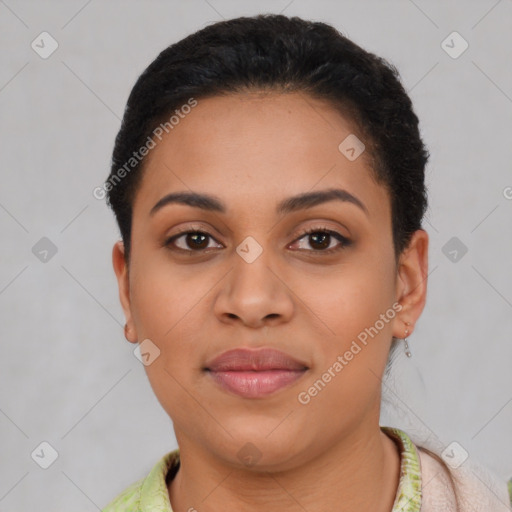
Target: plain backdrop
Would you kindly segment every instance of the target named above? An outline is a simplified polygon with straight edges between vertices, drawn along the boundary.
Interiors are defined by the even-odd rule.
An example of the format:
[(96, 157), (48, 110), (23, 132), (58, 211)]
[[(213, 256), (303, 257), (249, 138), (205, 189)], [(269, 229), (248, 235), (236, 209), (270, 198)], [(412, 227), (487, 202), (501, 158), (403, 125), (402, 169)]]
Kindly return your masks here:
[[(176, 446), (171, 421), (153, 395), (142, 366), (123, 336), (123, 317), (111, 262), (111, 247), (119, 235), (111, 211), (91, 193), (108, 175), (112, 146), (129, 92), (139, 74), (163, 48), (198, 29), (223, 18), (271, 12), (330, 22), (358, 44), (397, 65), (421, 122), (422, 135), (432, 155), (426, 172), (431, 203), (424, 226), (430, 234), (428, 301), (410, 342), (413, 358), (405, 358), (401, 348), (386, 386), (382, 424), (403, 427), (419, 439), (426, 432), (441, 447), (456, 441), (468, 454), (504, 479), (512, 477), (512, 143), (512, 0), (451, 1), (355, 1), (299, 0), (251, 1), (219, 0), (158, 1), (108, 0), (30, 1), (0, 0), (0, 179), (0, 339), (0, 511), (95, 511), (133, 482), (145, 475), (158, 459)], [(39, 467), (54, 458), (59, 457), (46, 469)]]

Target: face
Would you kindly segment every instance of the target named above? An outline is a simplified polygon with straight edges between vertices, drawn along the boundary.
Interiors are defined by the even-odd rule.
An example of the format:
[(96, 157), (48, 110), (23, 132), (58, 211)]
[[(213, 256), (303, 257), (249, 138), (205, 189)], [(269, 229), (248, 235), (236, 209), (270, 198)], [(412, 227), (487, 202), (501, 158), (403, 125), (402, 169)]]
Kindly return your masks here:
[[(147, 374), (157, 398), (172, 419), (179, 446), (193, 446), (230, 464), (241, 464), (246, 450), (259, 457), (258, 468), (285, 468), (303, 462), (343, 440), (359, 436), (378, 425), (381, 385), (392, 336), (403, 338), (409, 321), (409, 335), (424, 305), (427, 243), (426, 232), (418, 231), (397, 266), (393, 249), (390, 200), (385, 188), (373, 180), (365, 151), (355, 161), (351, 152), (341, 152), (338, 145), (352, 133), (365, 140), (339, 112), (326, 103), (301, 94), (252, 94), (205, 98), (151, 150), (134, 203), (130, 263), (126, 266), (121, 242), (114, 246), (113, 259), (128, 327), (127, 339), (146, 343)], [(255, 352), (264, 347), (280, 351), (293, 361), (288, 367), (244, 367), (247, 361), (235, 355), (227, 360), (234, 367), (212, 367), (212, 361), (225, 352), (240, 348)], [(179, 202), (170, 194), (202, 194), (211, 199)]]

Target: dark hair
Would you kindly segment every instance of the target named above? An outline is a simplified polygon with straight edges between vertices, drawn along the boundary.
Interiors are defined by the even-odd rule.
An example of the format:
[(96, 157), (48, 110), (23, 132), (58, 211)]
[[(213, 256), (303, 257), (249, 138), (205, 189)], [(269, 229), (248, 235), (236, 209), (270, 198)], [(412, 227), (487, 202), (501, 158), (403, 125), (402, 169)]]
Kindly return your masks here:
[(142, 175), (145, 159), (134, 153), (149, 142), (157, 126), (173, 127), (169, 120), (173, 112), (180, 113), (177, 109), (201, 98), (240, 92), (261, 91), (302, 92), (331, 103), (360, 130), (366, 147), (365, 156), (371, 159), (374, 179), (386, 187), (390, 195), (394, 249), (396, 257), (406, 248), (414, 231), (421, 228), (421, 222), (427, 206), (424, 172), (429, 155), (420, 137), (418, 122), (411, 101), (400, 82), (397, 69), (385, 60), (361, 48), (328, 24), (279, 15), (260, 15), (253, 17), (241, 17), (209, 25), (163, 50), (139, 77), (129, 96), (120, 129), (115, 141), (110, 175), (106, 182), (107, 199), (115, 214), (125, 246), (125, 258), (129, 258), (133, 200)]

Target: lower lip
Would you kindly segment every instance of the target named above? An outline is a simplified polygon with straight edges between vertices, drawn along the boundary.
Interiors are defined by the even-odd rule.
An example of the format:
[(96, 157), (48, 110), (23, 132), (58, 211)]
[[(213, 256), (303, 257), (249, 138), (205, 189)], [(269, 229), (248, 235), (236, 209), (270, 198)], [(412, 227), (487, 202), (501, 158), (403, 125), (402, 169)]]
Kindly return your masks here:
[(269, 395), (287, 386), (296, 381), (304, 374), (306, 370), (268, 370), (264, 371), (208, 371), (213, 379), (225, 389), (237, 395), (247, 398), (257, 398)]

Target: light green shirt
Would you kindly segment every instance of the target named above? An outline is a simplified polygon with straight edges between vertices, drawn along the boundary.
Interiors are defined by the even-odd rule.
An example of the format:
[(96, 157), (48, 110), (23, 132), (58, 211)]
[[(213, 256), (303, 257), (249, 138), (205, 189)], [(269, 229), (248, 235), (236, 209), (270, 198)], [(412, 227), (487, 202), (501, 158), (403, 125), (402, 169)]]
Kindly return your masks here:
[[(141, 479), (130, 486), (107, 505), (101, 512), (172, 512), (166, 480), (171, 482), (179, 468), (179, 448), (163, 456), (152, 469), (147, 477)], [(380, 428), (396, 442), (400, 452), (400, 474), (399, 483), (393, 507), (391, 512), (420, 512), (422, 497), (422, 486), (420, 458), (416, 447), (406, 433), (396, 428), (386, 427)], [(509, 490), (512, 495), (512, 479), (509, 483)]]

